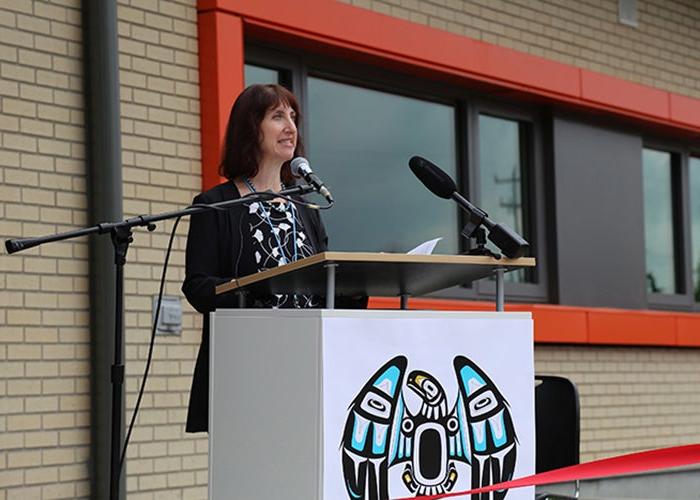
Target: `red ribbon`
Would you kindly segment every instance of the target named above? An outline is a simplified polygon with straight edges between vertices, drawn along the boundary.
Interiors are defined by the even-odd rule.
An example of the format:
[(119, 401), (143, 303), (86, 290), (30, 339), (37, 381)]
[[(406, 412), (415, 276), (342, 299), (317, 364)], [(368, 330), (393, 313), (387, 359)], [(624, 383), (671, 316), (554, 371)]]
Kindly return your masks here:
[(393, 500), (430, 500), (467, 495), (514, 488), (568, 482), (579, 480), (601, 478), (690, 465), (700, 463), (700, 444), (682, 446), (658, 449), (608, 458), (553, 470), (516, 479), (485, 487), (470, 490), (427, 496), (397, 498)]

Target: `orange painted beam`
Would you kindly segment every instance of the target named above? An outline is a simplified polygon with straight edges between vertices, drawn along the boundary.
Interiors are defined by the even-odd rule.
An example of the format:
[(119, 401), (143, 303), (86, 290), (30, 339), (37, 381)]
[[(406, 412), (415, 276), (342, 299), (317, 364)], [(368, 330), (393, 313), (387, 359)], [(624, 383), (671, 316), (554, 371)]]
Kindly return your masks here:
[(632, 345), (646, 345), (677, 346), (676, 316), (674, 313), (647, 311), (632, 311), (599, 309), (589, 311), (589, 342), (595, 344)]
[(685, 315), (680, 315), (676, 318), (677, 340), (679, 346), (696, 347), (700, 347), (700, 315), (693, 315), (687, 314)]
[(242, 17), (247, 33), (267, 36), (302, 48), (325, 52), (352, 59), (362, 59), (438, 79), (456, 80), (466, 85), (487, 86), (494, 91), (514, 92), (524, 99), (540, 98), (585, 109), (608, 112), (652, 124), (693, 132), (700, 132), (700, 100), (694, 99), (491, 44), (331, 0), (306, 0), (302, 8), (298, 3), (273, 0), (199, 0), (200, 12), (211, 11), (224, 12)]
[(610, 76), (586, 70), (581, 70), (581, 97), (584, 101), (588, 101), (613, 110), (617, 109), (627, 113), (651, 117), (665, 121), (670, 121), (669, 93), (658, 89), (630, 82)]
[(700, 100), (676, 94), (669, 94), (671, 120), (675, 122), (693, 127), (700, 128)]
[[(662, 346), (683, 347), (700, 347), (700, 314), (658, 311), (644, 311), (603, 308), (593, 308), (537, 304), (506, 304), (506, 311), (528, 311), (532, 313), (534, 322), (534, 337), (536, 343), (607, 345)], [(491, 302), (466, 301), (451, 299), (438, 299), (416, 298), (409, 301), (409, 309), (464, 311), (495, 311), (495, 304)], [(381, 308), (395, 309), (399, 307), (399, 299), (371, 297), (369, 308)]]
[(210, 11), (198, 13), (199, 68), (200, 88), (202, 170), (202, 189), (205, 190), (218, 184), (224, 179), (217, 174), (221, 156), (221, 148), (225, 134), (230, 108), (235, 98), (244, 89), (244, 59), (243, 22), (239, 17), (223, 12)]

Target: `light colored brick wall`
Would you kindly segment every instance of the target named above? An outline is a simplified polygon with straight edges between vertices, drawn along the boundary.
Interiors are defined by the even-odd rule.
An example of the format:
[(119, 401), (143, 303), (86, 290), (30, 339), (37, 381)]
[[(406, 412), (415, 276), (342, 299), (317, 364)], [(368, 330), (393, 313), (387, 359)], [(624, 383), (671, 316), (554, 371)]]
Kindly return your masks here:
[[(84, 239), (46, 245), (14, 256), (0, 253), (0, 498), (77, 498), (89, 495), (89, 360), (87, 243)], [(0, 234), (3, 238), (41, 235), (85, 226), (86, 212), (82, 80), (82, 59), (80, 0), (54, 2), (14, 0), (0, 3)]]
[(581, 416), (581, 460), (586, 461), (646, 449), (694, 443), (700, 441), (700, 358), (700, 349), (659, 348), (560, 346), (537, 345), (535, 358), (537, 373), (566, 376), (577, 384), (580, 396)]
[(638, 0), (638, 28), (623, 25), (618, 22), (618, 0), (338, 0), (378, 12), (535, 55), (696, 98), (700, 96), (700, 32), (697, 28), (700, 23), (700, 2), (676, 0)]
[[(124, 208), (125, 216), (169, 211), (188, 205), (201, 186), (197, 28), (195, 0), (170, 1), (118, 0), (118, 16)], [(184, 427), (192, 373), (201, 334), (201, 319), (183, 299), (183, 334), (175, 337), (161, 336), (157, 337), (149, 379), (128, 453), (127, 488), (130, 499), (163, 498), (207, 498), (207, 438), (185, 434)], [(146, 363), (152, 318), (152, 297), (157, 294), (162, 267), (173, 221), (158, 224), (154, 233), (137, 230), (125, 270), (127, 401), (127, 415), (131, 416)], [(186, 218), (180, 224), (174, 244), (165, 290), (165, 294), (181, 297), (180, 287), (184, 274), (184, 252), (188, 222)]]

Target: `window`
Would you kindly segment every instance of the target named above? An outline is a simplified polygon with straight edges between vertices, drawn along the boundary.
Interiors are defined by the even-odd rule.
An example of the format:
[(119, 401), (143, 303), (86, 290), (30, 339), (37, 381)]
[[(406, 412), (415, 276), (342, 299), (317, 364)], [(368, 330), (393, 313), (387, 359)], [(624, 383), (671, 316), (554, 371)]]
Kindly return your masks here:
[(690, 212), (691, 234), (691, 265), (693, 280), (693, 293), (695, 302), (700, 304), (700, 158), (695, 157), (691, 157), (689, 161)]
[(261, 66), (256, 66), (252, 64), (245, 64), (245, 83), (246, 87), (257, 83), (279, 83), (280, 79), (279, 75), (279, 71), (275, 70), (276, 69), (265, 68)]
[(647, 291), (651, 293), (674, 294), (681, 292), (680, 284), (678, 278), (678, 265), (675, 229), (679, 224), (674, 214), (674, 196), (672, 158), (672, 154), (668, 152), (649, 149), (644, 149), (642, 158), (643, 174), (644, 216), (646, 263), (646, 273)]
[[(294, 90), (302, 108), (301, 132), (310, 164), (334, 194), (336, 206), (322, 214), (329, 237), (330, 248), (335, 250), (405, 252), (426, 240), (442, 237), (434, 253), (453, 254), (467, 251), (470, 247), (460, 233), (466, 221), (465, 213), (452, 201), (435, 197), (409, 170), (408, 161), (413, 154), (425, 157), (440, 167), (455, 180), (461, 193), (489, 213), (491, 220), (513, 227), (531, 243), (530, 255), (538, 258), (538, 270), (507, 274), (509, 300), (543, 301), (547, 299), (547, 287), (544, 233), (535, 229), (544, 227), (544, 184), (539, 125), (535, 113), (522, 107), (512, 108), (506, 104), (488, 105), (459, 87), (412, 78), (367, 66), (328, 59), (321, 56), (277, 51), (268, 47), (248, 46), (246, 57), (246, 84), (271, 82), (276, 78)], [(492, 282), (443, 292), (441, 296), (492, 300), (496, 289)]]
[(668, 146), (656, 145), (643, 149), (642, 159), (644, 195), (644, 214), (647, 292), (649, 303), (653, 307), (700, 310), (700, 158), (692, 155), (681, 143)]
[(413, 175), (408, 168), (408, 160), (414, 153), (424, 156), (443, 168), (451, 177), (456, 178), (455, 109), (450, 106), (309, 76), (308, 81), (308, 156), (336, 197), (336, 206), (324, 214), (331, 247), (338, 250), (404, 252), (429, 239), (443, 237), (435, 252), (453, 254), (458, 252), (457, 209), (454, 203), (435, 197)]
[[(530, 213), (527, 206), (529, 199), (527, 190), (529, 165), (527, 124), (513, 120), (479, 113), (478, 122), (478, 152), (479, 156), (478, 169), (480, 207), (487, 212), (492, 220), (509, 226), (526, 239), (532, 240), (526, 215)], [(533, 281), (533, 276), (526, 276), (525, 269), (506, 274), (506, 280), (513, 282)], [(487, 247), (494, 251), (499, 251), (492, 243), (488, 242)]]

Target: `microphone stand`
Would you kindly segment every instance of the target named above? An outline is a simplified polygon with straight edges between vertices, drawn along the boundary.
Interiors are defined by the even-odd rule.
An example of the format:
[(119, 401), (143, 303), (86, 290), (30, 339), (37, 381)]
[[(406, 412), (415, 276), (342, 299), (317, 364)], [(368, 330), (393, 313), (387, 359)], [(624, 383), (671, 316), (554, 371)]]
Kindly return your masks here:
[(462, 208), (468, 213), (468, 221), (460, 233), (468, 239), (475, 238), (478, 245), (467, 253), (475, 255), (490, 255), (499, 260), (500, 256), (485, 247), (485, 237), (482, 225), (489, 230), (488, 239), (496, 245), (502, 253), (511, 259), (522, 257), (529, 247), (529, 243), (511, 228), (503, 224), (497, 224), (489, 218), (487, 214), (456, 191), (450, 196)]
[(154, 215), (140, 215), (118, 222), (103, 223), (81, 229), (39, 237), (21, 238), (6, 240), (5, 245), (8, 253), (11, 254), (50, 242), (60, 241), (92, 234), (110, 234), (114, 252), (114, 261), (116, 268), (116, 282), (114, 354), (114, 362), (111, 368), (112, 402), (110, 489), (110, 500), (119, 499), (119, 478), (121, 470), (120, 458), (121, 448), (121, 424), (123, 415), (122, 400), (121, 396), (123, 388), (125, 368), (122, 355), (123, 345), (123, 297), (124, 269), (129, 244), (133, 242), (132, 227), (145, 226), (149, 232), (156, 229), (155, 222), (194, 214), (214, 209), (225, 209), (248, 202), (274, 198), (280, 195), (289, 196), (302, 195), (315, 191), (314, 187), (307, 185), (290, 187), (276, 194), (270, 191), (257, 192), (241, 198), (205, 205), (200, 205)]

